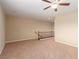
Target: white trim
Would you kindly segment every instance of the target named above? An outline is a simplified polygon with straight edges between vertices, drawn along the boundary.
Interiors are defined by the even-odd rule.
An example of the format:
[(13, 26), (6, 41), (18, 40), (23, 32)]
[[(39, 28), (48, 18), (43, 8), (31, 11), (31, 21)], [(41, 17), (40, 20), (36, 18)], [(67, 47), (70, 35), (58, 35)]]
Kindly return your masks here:
[[(19, 41), (31, 40), (36, 40), (34, 39), (38, 40), (38, 38), (34, 38), (30, 39), (20, 39), (16, 40), (6, 41), (6, 43), (18, 42)], [(53, 40), (53, 37), (52, 38)], [(43, 40), (43, 39), (42, 38), (42, 40)]]
[[(72, 44), (68, 42), (65, 41), (55, 40), (57, 42), (68, 45), (73, 47), (77, 47), (77, 44)], [(6, 41), (6, 43), (18, 42), (20, 41), (31, 40), (36, 40), (34, 39), (18, 39), (20, 40), (16, 40)]]
[(6, 41), (6, 43), (18, 42), (20, 41), (31, 40), (35, 40), (33, 39), (18, 39), (20, 40), (16, 40)]
[(68, 45), (74, 47), (78, 47), (78, 45), (73, 43), (68, 42), (59, 40), (54, 40), (57, 42)]
[(5, 45), (6, 44), (4, 44), (0, 52), (0, 55), (4, 49)]

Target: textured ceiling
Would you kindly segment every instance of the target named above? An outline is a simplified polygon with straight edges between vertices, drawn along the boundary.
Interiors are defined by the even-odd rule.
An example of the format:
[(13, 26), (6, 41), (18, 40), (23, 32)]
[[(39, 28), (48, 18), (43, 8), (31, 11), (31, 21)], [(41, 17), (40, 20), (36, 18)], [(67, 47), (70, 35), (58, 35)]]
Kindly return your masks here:
[[(77, 10), (77, 8), (78, 0), (62, 0), (62, 2), (70, 2), (70, 6), (69, 7), (63, 6), (65, 7), (61, 6), (58, 6), (58, 11), (57, 12), (53, 12), (55, 11), (51, 8), (47, 10), (44, 11), (43, 8), (44, 8), (49, 5), (49, 4), (40, 0), (0, 0), (0, 4), (1, 4), (4, 11), (7, 15), (12, 15), (20, 17), (24, 16), (22, 17), (26, 17), (26, 15), (32, 15), (37, 16), (43, 18), (49, 19), (50, 16), (55, 16), (62, 15), (67, 13), (72, 12), (76, 10)], [(52, 1), (54, 0), (49, 0)]]

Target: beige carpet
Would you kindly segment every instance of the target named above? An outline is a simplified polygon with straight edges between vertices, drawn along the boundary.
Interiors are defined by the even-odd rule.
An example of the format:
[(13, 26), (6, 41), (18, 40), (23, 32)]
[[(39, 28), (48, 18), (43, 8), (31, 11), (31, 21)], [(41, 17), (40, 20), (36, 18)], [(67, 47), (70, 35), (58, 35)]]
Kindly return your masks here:
[(44, 40), (31, 40), (19, 42), (12, 43), (6, 44), (5, 48), (0, 56), (0, 59), (77, 59), (77, 48), (76, 48), (62, 44), (54, 42), (52, 39), (46, 40), (48, 39)]

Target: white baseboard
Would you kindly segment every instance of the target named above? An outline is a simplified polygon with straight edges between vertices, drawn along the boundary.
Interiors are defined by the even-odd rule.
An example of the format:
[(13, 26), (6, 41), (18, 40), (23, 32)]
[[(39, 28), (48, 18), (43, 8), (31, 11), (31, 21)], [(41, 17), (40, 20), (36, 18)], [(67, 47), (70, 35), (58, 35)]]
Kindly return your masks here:
[(35, 40), (33, 39), (18, 39), (20, 40), (16, 40), (6, 41), (6, 43), (18, 42), (20, 41), (31, 40)]
[[(9, 43), (21, 41), (30, 40), (34, 40), (39, 38), (32, 38), (30, 39), (20, 39), (16, 40), (6, 41), (6, 43)], [(53, 37), (52, 38), (53, 40)], [(43, 39), (42, 38), (42, 40), (43, 40)]]
[(4, 44), (0, 52), (0, 55), (4, 49), (5, 45), (6, 44)]
[(57, 42), (68, 45), (74, 47), (78, 47), (78, 45), (76, 44), (71, 43), (64, 41), (58, 40), (54, 40)]
[[(57, 42), (64, 44), (75, 47), (78, 47), (77, 44), (73, 44), (68, 42), (59, 40), (54, 40)], [(15, 42), (28, 40), (36, 40), (34, 39), (18, 39), (20, 40), (16, 40), (6, 41), (6, 43), (10, 43)]]

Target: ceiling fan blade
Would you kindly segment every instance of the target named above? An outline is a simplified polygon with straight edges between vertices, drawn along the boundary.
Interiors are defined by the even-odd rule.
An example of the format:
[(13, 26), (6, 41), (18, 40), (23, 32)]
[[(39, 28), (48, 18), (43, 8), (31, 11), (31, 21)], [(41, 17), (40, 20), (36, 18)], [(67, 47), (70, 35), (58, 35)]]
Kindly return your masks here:
[(69, 3), (59, 3), (59, 5), (64, 6), (69, 6), (71, 4)]
[(57, 8), (53, 10), (55, 11), (56, 12), (57, 12)]
[(49, 6), (43, 9), (44, 10), (45, 10), (51, 7), (52, 6)]
[(45, 0), (41, 0), (48, 3), (53, 3), (51, 1)]

